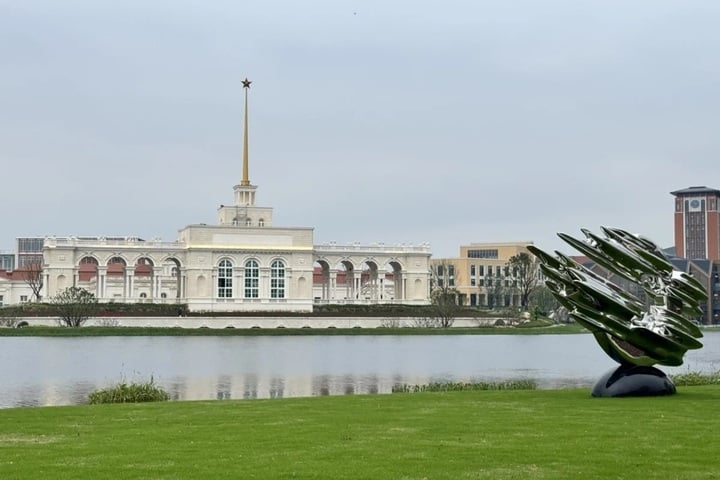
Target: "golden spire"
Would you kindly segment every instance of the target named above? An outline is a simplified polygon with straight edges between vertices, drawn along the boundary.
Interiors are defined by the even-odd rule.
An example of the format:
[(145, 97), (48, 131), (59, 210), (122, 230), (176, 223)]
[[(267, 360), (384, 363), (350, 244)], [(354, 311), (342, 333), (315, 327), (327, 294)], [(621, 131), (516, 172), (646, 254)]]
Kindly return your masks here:
[(241, 186), (249, 186), (250, 184), (249, 178), (248, 157), (248, 91), (252, 82), (246, 78), (241, 82), (245, 91), (244, 123), (244, 133), (243, 156), (243, 174), (241, 182)]

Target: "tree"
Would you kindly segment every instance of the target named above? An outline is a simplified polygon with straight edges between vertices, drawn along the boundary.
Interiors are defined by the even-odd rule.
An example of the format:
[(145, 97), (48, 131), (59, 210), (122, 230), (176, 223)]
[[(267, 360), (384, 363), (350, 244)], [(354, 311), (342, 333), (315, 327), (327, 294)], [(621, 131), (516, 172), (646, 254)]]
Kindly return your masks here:
[(98, 309), (98, 303), (95, 295), (83, 288), (73, 286), (66, 289), (52, 298), (50, 303), (56, 306), (60, 324), (70, 327), (79, 327), (83, 325), (87, 319), (96, 314)]
[(25, 283), (30, 287), (36, 300), (40, 301), (41, 297), (40, 292), (42, 291), (44, 278), (42, 264), (42, 260), (35, 260), (24, 265), (21, 269)]
[(529, 303), (529, 299), (531, 294), (538, 284), (538, 278), (539, 260), (525, 251), (515, 255), (509, 259), (507, 264), (513, 273), (514, 281), (518, 282), (516, 287), (520, 297), (520, 305), (523, 310), (527, 310)]
[(431, 298), (433, 315), (437, 325), (442, 328), (447, 328), (452, 326), (456, 317), (462, 308), (458, 303), (458, 297), (459, 291), (454, 288), (439, 288), (433, 291)]
[(496, 276), (485, 276), (485, 288), (487, 299), (487, 306), (491, 309), (496, 307), (500, 307), (504, 305), (503, 299), (505, 292), (505, 286), (504, 288), (505, 278), (502, 276), (494, 275)]
[(462, 307), (458, 304), (459, 292), (454, 285), (455, 266), (444, 260), (431, 270), (431, 279), (432, 283), (431, 300), (432, 323), (439, 327), (446, 328), (451, 326)]
[(547, 316), (552, 312), (556, 310), (560, 305), (550, 289), (546, 285), (542, 284), (536, 287), (531, 293), (529, 297), (529, 306), (539, 311), (542, 315)]

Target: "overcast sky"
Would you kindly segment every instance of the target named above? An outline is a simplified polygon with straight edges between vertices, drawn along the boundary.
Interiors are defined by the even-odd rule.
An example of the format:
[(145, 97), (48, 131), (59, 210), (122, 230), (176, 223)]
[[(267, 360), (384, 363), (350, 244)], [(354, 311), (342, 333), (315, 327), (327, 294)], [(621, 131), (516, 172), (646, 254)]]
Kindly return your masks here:
[(434, 256), (457, 256), (459, 246), (473, 242), (532, 241), (541, 248), (576, 253), (554, 235), (559, 231), (580, 235), (580, 227), (616, 226), (646, 235), (664, 247), (673, 244), (672, 190), (699, 184), (720, 189), (720, 3), (716, 0), (511, 0), (197, 1), (0, 0), (0, 250), (13, 250), (16, 236), (53, 235), (133, 235), (176, 240), (178, 228), (195, 223), (215, 224), (217, 206), (233, 202), (232, 188), (241, 178), (243, 93), (241, 79), (250, 78), (250, 180), (258, 186), (257, 205), (274, 207), (274, 226), (315, 226), (315, 242), (431, 243)]

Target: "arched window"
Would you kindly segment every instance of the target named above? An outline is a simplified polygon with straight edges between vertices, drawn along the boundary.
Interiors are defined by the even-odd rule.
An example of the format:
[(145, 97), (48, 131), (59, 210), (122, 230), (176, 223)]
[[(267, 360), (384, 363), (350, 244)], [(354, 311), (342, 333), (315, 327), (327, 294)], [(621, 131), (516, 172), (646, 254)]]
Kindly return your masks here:
[(218, 278), (218, 298), (232, 298), (232, 280), (233, 268), (232, 264), (229, 260), (225, 259), (219, 263), (217, 280)]
[(283, 261), (279, 260), (274, 260), (271, 265), (271, 298), (285, 298), (285, 265)]
[(257, 261), (253, 260), (248, 260), (245, 264), (245, 272), (244, 276), (245, 280), (244, 297), (247, 298), (259, 298), (259, 269)]
[(259, 219), (258, 226), (260, 227), (264, 227), (264, 219)]
[(249, 218), (247, 218), (245, 224), (247, 226), (251, 226), (252, 224), (252, 220)]
[(161, 298), (163, 299), (167, 298), (167, 293), (163, 292), (162, 294), (161, 292)]
[(140, 298), (144, 298), (143, 299), (147, 298), (147, 293), (143, 292), (141, 293), (140, 294)]

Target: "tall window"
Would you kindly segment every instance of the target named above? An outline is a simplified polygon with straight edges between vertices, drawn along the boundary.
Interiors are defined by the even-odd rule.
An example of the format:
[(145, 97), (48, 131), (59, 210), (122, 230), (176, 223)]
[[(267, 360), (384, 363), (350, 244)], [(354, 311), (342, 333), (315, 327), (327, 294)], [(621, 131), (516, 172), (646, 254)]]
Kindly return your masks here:
[(253, 260), (248, 260), (245, 264), (245, 273), (244, 275), (245, 279), (244, 298), (259, 298), (259, 269), (257, 261)]
[(218, 275), (218, 298), (232, 298), (232, 280), (233, 268), (232, 263), (226, 259), (219, 262)]
[(271, 265), (271, 298), (285, 298), (285, 265), (283, 261), (279, 260), (274, 260)]

